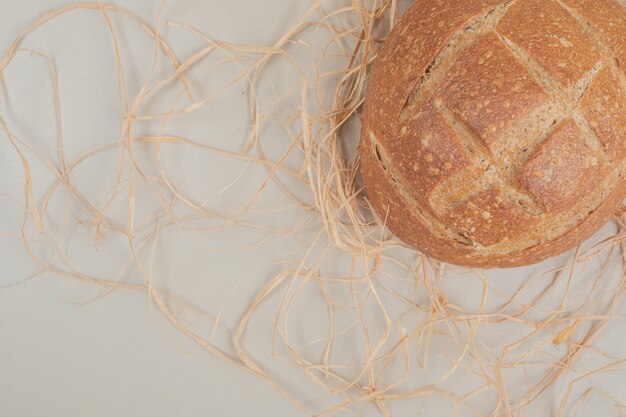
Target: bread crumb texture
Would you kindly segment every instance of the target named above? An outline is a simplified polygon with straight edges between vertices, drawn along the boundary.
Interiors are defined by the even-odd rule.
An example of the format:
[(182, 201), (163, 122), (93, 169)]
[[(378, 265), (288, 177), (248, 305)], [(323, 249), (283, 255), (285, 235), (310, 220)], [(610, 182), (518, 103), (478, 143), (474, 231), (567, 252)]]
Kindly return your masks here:
[(575, 247), (600, 228), (623, 202), (625, 185), (623, 179), (626, 155), (626, 7), (617, 0), (470, 0), (458, 3), (445, 0), (418, 0), (401, 20), (381, 50), (373, 69), (365, 103), (360, 151), (368, 197), (379, 216), (396, 236), (424, 253), (447, 262), (476, 267), (508, 267), (535, 263)]

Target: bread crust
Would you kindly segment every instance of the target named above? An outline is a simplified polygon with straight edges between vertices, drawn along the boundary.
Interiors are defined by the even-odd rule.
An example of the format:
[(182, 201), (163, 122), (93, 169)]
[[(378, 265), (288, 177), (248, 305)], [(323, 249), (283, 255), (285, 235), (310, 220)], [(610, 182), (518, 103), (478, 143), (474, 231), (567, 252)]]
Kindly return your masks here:
[[(626, 183), (623, 179), (626, 151), (626, 78), (621, 64), (626, 58), (626, 36), (613, 28), (616, 23), (626, 23), (626, 10), (615, 0), (594, 0), (595, 17), (589, 14), (587, 0), (473, 0), (458, 2), (437, 0), (418, 0), (394, 30), (374, 65), (365, 102), (360, 150), (363, 176), (371, 204), (389, 229), (404, 242), (430, 256), (456, 264), (475, 267), (511, 267), (536, 263), (575, 247), (598, 230), (618, 209), (626, 192)], [(611, 14), (611, 25), (596, 17)], [(547, 28), (543, 19), (552, 22)]]

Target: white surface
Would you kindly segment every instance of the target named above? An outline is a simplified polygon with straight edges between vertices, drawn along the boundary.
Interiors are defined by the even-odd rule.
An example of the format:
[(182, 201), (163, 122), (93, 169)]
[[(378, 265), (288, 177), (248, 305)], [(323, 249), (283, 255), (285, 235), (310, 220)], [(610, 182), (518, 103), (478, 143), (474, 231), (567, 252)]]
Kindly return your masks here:
[[(299, 416), (299, 410), (259, 379), (209, 355), (179, 335), (151, 306), (145, 293), (117, 292), (83, 308), (75, 304), (97, 294), (91, 287), (79, 287), (53, 274), (46, 274), (21, 286), (0, 291), (0, 417), (131, 416), (169, 417), (174, 416)], [(75, 155), (93, 144), (110, 142), (118, 132), (119, 126), (110, 122), (118, 115), (112, 48), (102, 18), (95, 12), (75, 11), (36, 32), (23, 46), (37, 49), (53, 57), (58, 67), (64, 118), (69, 121), (64, 127), (68, 154)], [(304, 9), (290, 1), (205, 0), (166, 1), (162, 14), (164, 21), (181, 21), (202, 29), (205, 33), (232, 42), (264, 44), (274, 42), (284, 26), (292, 23)], [(16, 76), (10, 79), (12, 110), (33, 142), (49, 157), (55, 156), (50, 77), (44, 61), (18, 57), (8, 72)], [(20, 30), (45, 13), (70, 2), (63, 0), (1, 0), (0, 49), (4, 52)], [(0, 285), (13, 282), (33, 270), (18, 241), (1, 235), (0, 240)], [(0, 146), (0, 192), (21, 197), (22, 172), (15, 154), (3, 136)], [(121, 40), (137, 39), (136, 47), (130, 55), (128, 77), (136, 85), (146, 72), (138, 73), (137, 68), (149, 67), (152, 49), (146, 37), (136, 30)], [(147, 21), (154, 24), (160, 3), (151, 0), (114, 2), (131, 9)], [(2, 232), (17, 232), (14, 226), (20, 222), (19, 209), (2, 201)], [(115, 262), (115, 256), (102, 259), (104, 254), (88, 249), (80, 266), (93, 262), (102, 267)], [(185, 34), (177, 48), (183, 57), (199, 44), (198, 40)], [(213, 262), (213, 273), (227, 275), (233, 264)], [(134, 26), (123, 21), (119, 26), (123, 35)], [(233, 281), (223, 283), (226, 293), (233, 286)], [(41, 170), (35, 170), (36, 178), (46, 179)], [(124, 245), (119, 253), (128, 253)]]
[[(22, 285), (0, 290), (0, 417), (135, 416), (158, 417), (299, 416), (305, 414), (258, 378), (208, 354), (173, 328), (143, 291), (117, 291), (109, 293), (48, 272)], [(224, 307), (223, 322), (232, 329), (254, 294), (282, 267), (273, 260), (302, 258), (312, 240), (306, 233), (281, 236), (261, 248), (256, 245), (261, 235), (236, 229), (209, 233), (179, 233), (165, 228), (154, 260), (155, 284), (214, 315), (234, 288), (236, 297)], [(117, 140), (119, 133), (117, 90), (113, 52), (104, 21), (97, 12), (76, 11), (39, 30), (23, 46), (51, 55), (58, 69), (65, 148), (70, 159), (95, 146)], [(181, 59), (199, 50), (204, 43), (183, 30), (166, 26), (166, 22), (185, 22), (214, 38), (237, 43), (271, 44), (304, 13), (310, 2), (289, 0), (187, 0), (166, 2), (161, 14), (163, 33)], [(0, 112), (10, 114), (14, 131), (53, 161), (57, 158), (52, 87), (47, 63), (28, 52), (20, 52), (8, 71)], [(163, 162), (176, 186), (199, 201), (207, 201), (207, 208), (236, 206), (250, 197), (264, 178), (264, 170), (210, 157), (186, 148), (167, 152)], [(76, 270), (112, 280), (141, 283), (141, 274), (135, 269), (126, 270), (129, 249), (125, 238), (109, 233), (96, 245), (93, 230), (74, 225), (82, 218), (76, 204), (61, 192), (52, 200), (46, 224), (59, 231), (70, 214), (70, 232), (61, 243)], [(248, 115), (242, 96), (229, 94), (195, 116), (173, 122), (171, 131), (210, 145), (237, 150), (246, 136)], [(290, 362), (270, 359), (272, 322), (280, 298), (274, 295), (253, 321), (247, 340), (250, 353), (264, 363), (279, 383), (314, 411), (334, 404)], [(35, 270), (18, 239), (22, 210), (7, 198), (0, 205), (0, 285), (14, 283)], [(68, 3), (60, 0), (0, 0), (0, 48), (4, 51), (20, 30), (41, 14)], [(149, 71), (153, 51), (148, 38), (131, 25), (117, 20), (128, 82), (135, 94)], [(314, 288), (305, 288), (290, 337), (302, 345), (312, 340), (302, 330), (321, 338), (325, 330), (326, 310)], [(115, 154), (78, 168), (74, 179), (86, 196), (101, 205), (103, 193), (110, 191)], [(442, 286), (446, 297), (469, 311), (478, 311), (482, 288), (479, 281), (453, 271)], [(0, 193), (22, 198), (22, 173), (20, 162), (3, 135), (0, 145)], [(394, 417), (450, 414), (450, 403), (418, 399), (393, 406)], [(489, 273), (488, 281), (504, 293), (512, 293), (519, 284), (545, 266)], [(192, 90), (201, 97), (232, 75), (232, 68), (215, 73), (203, 68), (193, 73)], [(271, 117), (266, 132), (276, 146), (268, 151), (279, 154), (288, 142), (280, 132), (280, 122), (300, 103), (287, 101)], [(619, 320), (600, 344), (605, 351), (624, 356), (626, 335)], [(115, 3), (130, 8), (147, 21), (155, 22), (160, 2), (135, 0)], [(259, 222), (271, 227), (293, 225), (298, 219), (295, 210), (285, 209), (276, 214), (259, 215)], [(271, 80), (279, 91), (299, 87), (297, 77), (277, 67)], [(594, 384), (624, 394), (625, 374), (616, 371)], [(32, 164), (37, 196), (54, 180), (42, 165)], [(339, 355), (358, 357), (361, 342), (348, 330)], [(50, 239), (41, 236), (41, 256), (53, 264), (62, 260)], [(413, 377), (413, 382), (438, 378), (440, 354), (434, 353), (428, 371)], [(274, 207), (276, 202), (290, 204), (271, 186), (258, 208)], [(482, 343), (496, 345), (510, 330), (501, 328), (485, 333)], [(327, 273), (350, 274), (349, 267), (339, 253)], [(365, 405), (337, 415), (378, 415)], [(557, 385), (548, 406), (554, 410), (567, 383)], [(512, 375), (512, 386), (528, 384), (528, 374)], [(200, 319), (195, 328), (209, 336), (213, 329)], [(138, 212), (145, 216), (151, 201), (138, 200)], [(113, 206), (112, 214), (124, 219), (124, 203)], [(378, 311), (371, 308), (369, 320), (382, 322)], [(169, 108), (155, 105), (142, 110), (149, 113)], [(160, 64), (157, 74), (168, 74), (167, 65)], [(453, 378), (451, 385), (465, 383), (461, 376)], [(555, 265), (567, 259), (570, 254), (551, 262)], [(273, 91), (266, 85), (264, 94), (269, 98)], [(217, 336), (215, 343), (221, 346), (225, 341)], [(139, 190), (140, 196), (151, 195), (145, 190)], [(235, 181), (237, 186), (220, 191)], [(146, 252), (139, 257), (148, 264)], [(611, 233), (611, 225), (600, 236)], [(587, 268), (592, 275), (596, 265)]]

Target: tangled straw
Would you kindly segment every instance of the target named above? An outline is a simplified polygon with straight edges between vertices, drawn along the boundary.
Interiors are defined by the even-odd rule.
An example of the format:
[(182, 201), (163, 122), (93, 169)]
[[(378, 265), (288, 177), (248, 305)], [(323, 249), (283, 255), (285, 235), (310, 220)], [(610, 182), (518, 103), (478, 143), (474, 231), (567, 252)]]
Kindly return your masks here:
[[(25, 280), (49, 273), (102, 288), (99, 298), (114, 290), (144, 291), (163, 316), (203, 349), (263, 379), (311, 416), (365, 415), (392, 416), (398, 410), (437, 406), (453, 415), (500, 416), (545, 415), (574, 416), (595, 400), (609, 405), (619, 416), (625, 413), (623, 389), (613, 393), (599, 387), (602, 376), (625, 367), (624, 352), (607, 351), (599, 342), (606, 328), (622, 316), (626, 283), (624, 245), (624, 209), (615, 215), (615, 232), (606, 239), (578, 250), (559, 265), (525, 269), (523, 281), (498, 277), (498, 272), (453, 268), (414, 252), (390, 235), (371, 211), (361, 183), (356, 149), (359, 117), (371, 64), (405, 4), (396, 0), (314, 0), (306, 13), (271, 46), (243, 45), (215, 40), (190, 25), (170, 22), (168, 27), (193, 37), (202, 46), (181, 60), (160, 31), (160, 14), (154, 26), (124, 8), (101, 2), (73, 4), (46, 14), (21, 32), (0, 62), (3, 91), (10, 88), (5, 72), (18, 54), (25, 52), (46, 63), (54, 86), (57, 160), (45, 156), (30, 139), (15, 134), (7, 109), (0, 112), (0, 126), (23, 168), (23, 196), (3, 198), (24, 212), (18, 235), (38, 269)], [(118, 83), (120, 137), (69, 159), (64, 145), (59, 80), (53, 59), (44, 53), (21, 47), (30, 35), (61, 16), (81, 11), (100, 14), (110, 36)], [(277, 256), (252, 274), (263, 283), (250, 298), (239, 296), (248, 278), (237, 283), (222, 304), (189, 302), (190, 294), (172, 294), (158, 260), (164, 233), (184, 240), (204, 236), (216, 240), (236, 231), (250, 235), (251, 247), (237, 246), (233, 250), (257, 250), (284, 242), (299, 249)], [(204, 116), (203, 111), (225, 96), (237, 96), (243, 84), (246, 95), (239, 101), (247, 106), (246, 134), (238, 149), (171, 133), (178, 120)], [(169, 157), (184, 155), (183, 148), (231, 165), (237, 174), (208, 199), (198, 199), (167, 163)], [(71, 223), (85, 227), (98, 246), (115, 245), (117, 236), (125, 239), (127, 263), (116, 273), (87, 273), (66, 250), (67, 241), (77, 232)], [(133, 92), (129, 86), (118, 25), (137, 25), (151, 40), (153, 51), (146, 81)], [(117, 166), (110, 176), (114, 185), (95, 201), (77, 182), (78, 170), (105, 156)], [(227, 67), (230, 78), (208, 93), (193, 71), (202, 68), (216, 73)], [(277, 377), (284, 369), (299, 370), (295, 375), (317, 391), (308, 397)], [(73, 205), (62, 228), (50, 204), (62, 192)], [(31, 174), (33, 163), (42, 164), (53, 178), (48, 185)], [(271, 335), (270, 347), (247, 342), (250, 333)], [(213, 202), (229, 192), (242, 197), (216, 208)], [(284, 91), (272, 81), (274, 77), (297, 80)], [(164, 96), (169, 100), (169, 110), (147, 110)], [(272, 324), (257, 320), (268, 308), (274, 318)], [(148, 199), (154, 202), (148, 215), (137, 206)], [(199, 253), (227, 251), (227, 247), (213, 248), (208, 244)], [(269, 126), (280, 119), (281, 140)], [(250, 194), (243, 184), (247, 179), (256, 185)], [(302, 326), (312, 314), (318, 325)], [(163, 60), (170, 65), (165, 74), (158, 69)], [(47, 188), (37, 199), (34, 186)], [(123, 215), (116, 211), (122, 201), (125, 208)]]

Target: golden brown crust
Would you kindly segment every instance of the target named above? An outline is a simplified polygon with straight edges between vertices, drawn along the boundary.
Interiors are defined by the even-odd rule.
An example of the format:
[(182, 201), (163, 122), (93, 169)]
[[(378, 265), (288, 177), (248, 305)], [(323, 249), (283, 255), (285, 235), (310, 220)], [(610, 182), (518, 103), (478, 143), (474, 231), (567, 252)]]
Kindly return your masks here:
[(573, 84), (595, 65), (601, 58), (598, 46), (586, 35), (583, 29), (569, 13), (555, 0), (523, 0), (514, 4), (498, 26), (497, 31), (524, 49), (541, 65), (552, 75), (566, 86)]
[(490, 246), (500, 242), (518, 237), (524, 229), (536, 223), (537, 218), (521, 208), (502, 197), (501, 191), (496, 189), (483, 192), (462, 203), (446, 216), (446, 222), (466, 236), (484, 246)]
[(418, 211), (411, 210), (384, 171), (375, 156), (370, 143), (365, 139), (360, 148), (363, 175), (368, 193), (368, 198), (386, 225), (396, 236), (409, 245), (432, 257), (463, 266), (485, 268), (494, 268), (515, 267), (537, 263), (573, 248), (594, 234), (617, 210), (621, 206), (626, 190), (626, 181), (622, 181), (598, 207), (580, 223), (549, 243), (530, 247), (526, 249), (508, 253), (489, 256), (475, 256), (471, 247), (467, 245), (438, 233)]
[(403, 24), (399, 25), (380, 52), (375, 67), (372, 71), (368, 96), (365, 107), (377, 135), (392, 127), (394, 118), (401, 111), (408, 97), (418, 83), (421, 76), (438, 53), (449, 41), (452, 36), (464, 27), (471, 19), (500, 4), (507, 0), (476, 0), (468, 1), (427, 0), (429, 1), (417, 1), (402, 19)]
[(424, 106), (421, 111), (405, 121), (396, 140), (389, 142), (389, 153), (393, 154), (395, 166), (400, 176), (404, 178), (412, 194), (418, 199), (422, 199), (426, 205), (435, 187), (441, 183), (443, 179), (455, 174), (468, 167), (472, 162), (460, 143), (452, 128), (432, 102)]
[(579, 198), (581, 193), (596, 187), (600, 180), (599, 156), (590, 149), (582, 138), (582, 133), (571, 118), (556, 128), (538, 148), (522, 169), (519, 183), (538, 198), (543, 203), (548, 213), (570, 209)]
[(623, 69), (626, 68), (626, 6), (615, 0), (564, 0), (564, 4), (572, 8), (578, 15), (584, 19), (600, 32), (602, 36), (610, 45), (618, 61), (619, 66)]
[[(587, 0), (470, 0), (458, 3), (440, 0), (418, 0), (386, 42), (374, 67), (366, 99), (360, 152), (364, 179), (372, 205), (394, 234), (410, 245), (431, 256), (460, 265), (484, 267), (508, 267), (538, 262), (575, 246), (596, 231), (611, 216), (623, 200), (626, 184), (621, 180), (626, 163), (626, 104), (624, 90), (626, 77), (614, 58), (626, 50), (626, 39), (596, 18), (577, 13)], [(617, 0), (602, 0), (599, 7), (614, 11)]]
[(491, 33), (477, 40), (475, 44), (461, 54), (448, 75), (448, 79), (442, 87), (442, 98), (445, 103), (485, 144), (490, 150), (494, 151), (494, 144), (506, 134), (508, 129), (515, 123), (520, 121), (527, 113), (547, 100), (547, 96), (539, 85), (535, 82), (524, 68), (507, 49), (503, 43), (495, 34)]
[(543, 244), (533, 246), (527, 249), (506, 254), (493, 256), (477, 262), (473, 261), (466, 263), (459, 263), (468, 266), (491, 267), (511, 267), (522, 266), (537, 263), (576, 247), (590, 237), (604, 225), (611, 216), (613, 216), (622, 204), (626, 190), (626, 181), (620, 181), (618, 185), (600, 205), (595, 210), (585, 217), (583, 221), (575, 226), (559, 237)]
[(603, 67), (589, 87), (588, 92), (582, 101), (580, 106), (582, 114), (588, 121), (591, 128), (613, 161), (618, 162), (624, 159), (626, 150), (625, 142), (626, 138), (626, 94), (615, 87), (620, 84), (608, 67)]
[(361, 143), (360, 150), (363, 178), (368, 191), (368, 198), (378, 213), (382, 221), (392, 230), (394, 234), (409, 245), (420, 249), (425, 254), (439, 258), (442, 253), (450, 253), (460, 258), (471, 253), (471, 249), (437, 231), (430, 221), (418, 210), (412, 208), (406, 198), (399, 193), (397, 186), (385, 172), (381, 163), (377, 158), (371, 142), (368, 137), (364, 136)]

